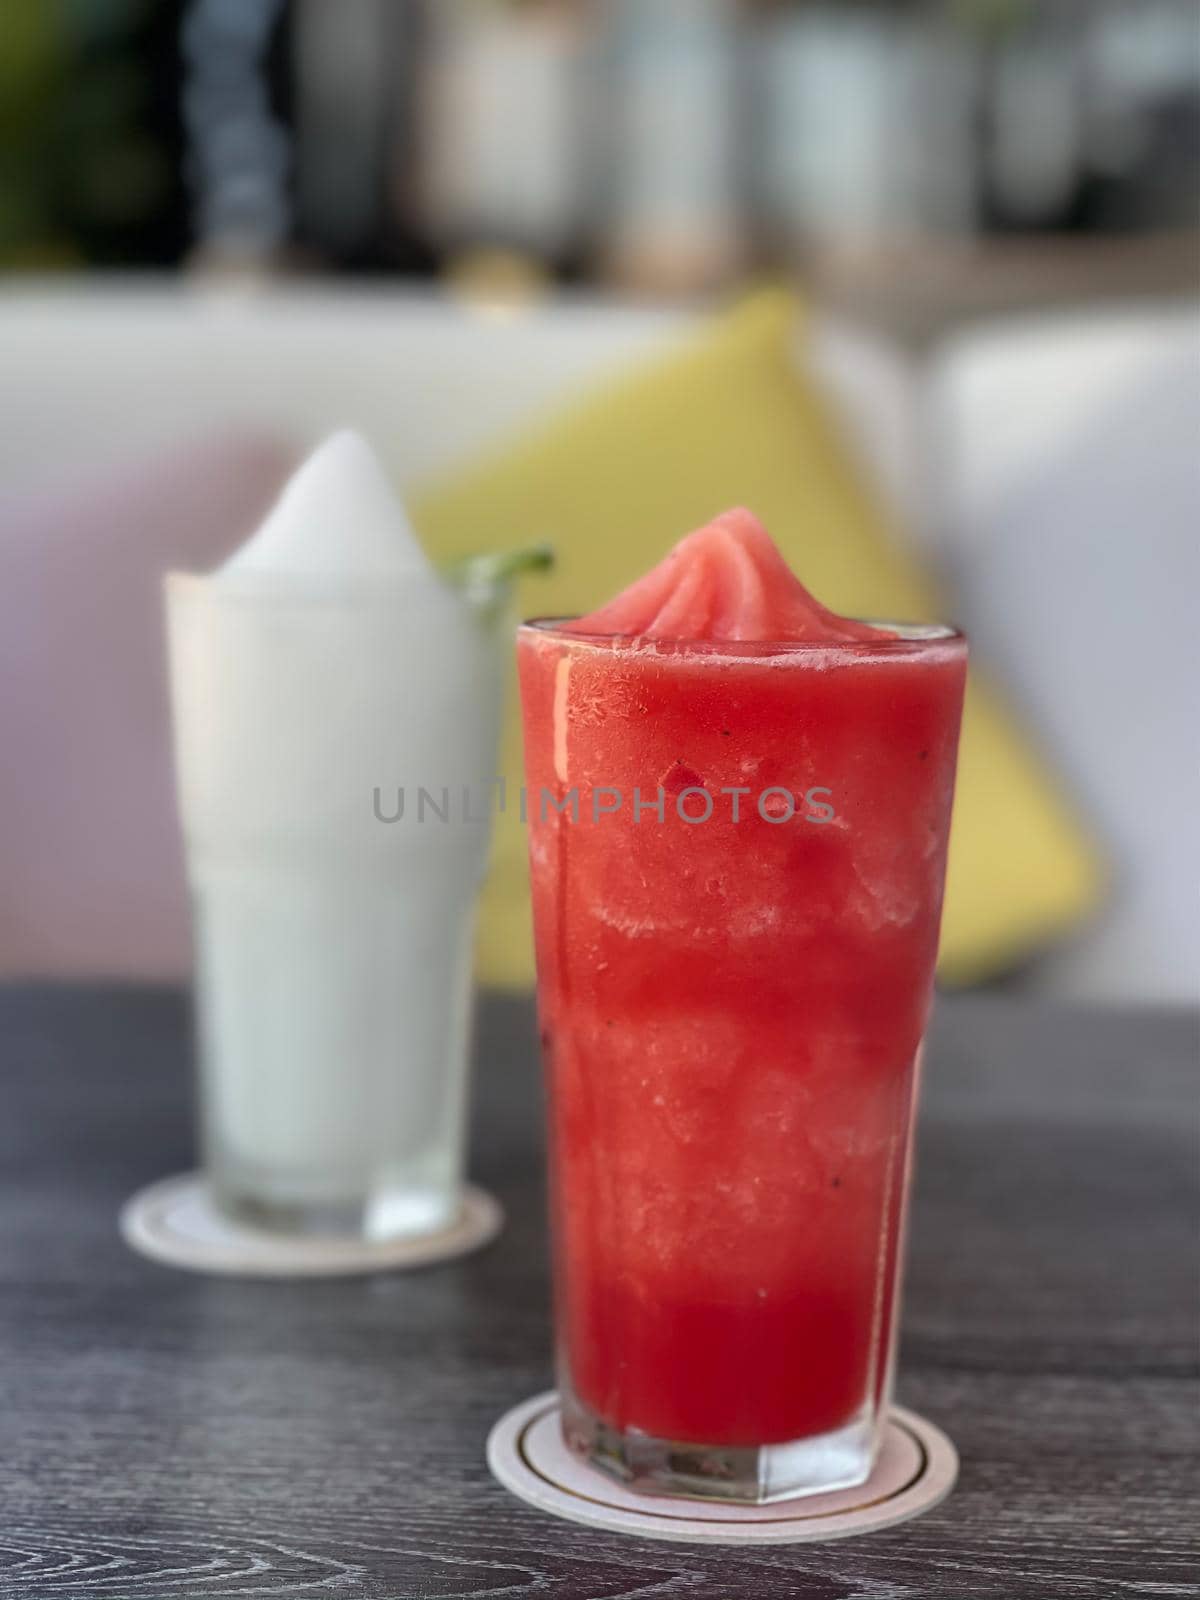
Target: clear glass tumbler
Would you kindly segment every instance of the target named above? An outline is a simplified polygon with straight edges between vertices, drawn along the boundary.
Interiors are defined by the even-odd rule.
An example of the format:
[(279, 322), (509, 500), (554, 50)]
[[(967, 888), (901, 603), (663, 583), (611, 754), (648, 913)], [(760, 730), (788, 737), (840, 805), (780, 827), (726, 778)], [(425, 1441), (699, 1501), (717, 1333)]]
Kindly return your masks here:
[(460, 1202), (468, 1060), (474, 906), (486, 859), (504, 663), (510, 634), (502, 595), (432, 590), (428, 577), (361, 590), (224, 586), (210, 579), (171, 576), (167, 595), (178, 789), (194, 915), (201, 1156), (218, 1204), (230, 1216), (274, 1229), (382, 1238), (435, 1232), (455, 1222)]
[(948, 629), (884, 624), (900, 636), (859, 643), (712, 644), (580, 635), (540, 622), (519, 631), (540, 1016), (549, 1104), (558, 1368), (567, 1443), (593, 1464), (644, 1489), (757, 1502), (856, 1484), (870, 1475), (888, 1405), (919, 1051), (931, 998), (966, 661), (965, 639)]

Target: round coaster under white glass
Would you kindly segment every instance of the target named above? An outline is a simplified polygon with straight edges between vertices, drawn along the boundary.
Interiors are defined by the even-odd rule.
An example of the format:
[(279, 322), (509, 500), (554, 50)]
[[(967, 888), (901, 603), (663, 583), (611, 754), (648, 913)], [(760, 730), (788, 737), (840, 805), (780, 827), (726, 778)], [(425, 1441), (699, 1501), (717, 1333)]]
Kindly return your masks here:
[(551, 1391), (528, 1400), (503, 1416), (492, 1429), (487, 1442), (487, 1464), (498, 1481), (516, 1496), (546, 1513), (610, 1531), (673, 1541), (735, 1545), (807, 1542), (860, 1535), (914, 1518), (938, 1504), (952, 1489), (958, 1472), (958, 1454), (946, 1434), (925, 1419), (901, 1407), (892, 1407), (875, 1469), (867, 1481), (856, 1487), (755, 1505), (635, 1492), (582, 1461), (567, 1448), (562, 1436), (558, 1395)]
[(351, 1275), (419, 1267), (449, 1260), (483, 1247), (496, 1236), (504, 1222), (503, 1211), (496, 1199), (481, 1189), (465, 1186), (459, 1218), (450, 1227), (427, 1235), (377, 1240), (270, 1232), (231, 1220), (218, 1210), (202, 1173), (188, 1173), (155, 1183), (133, 1195), (120, 1212), (120, 1231), (133, 1250), (158, 1262), (199, 1272), (246, 1277), (317, 1277)]

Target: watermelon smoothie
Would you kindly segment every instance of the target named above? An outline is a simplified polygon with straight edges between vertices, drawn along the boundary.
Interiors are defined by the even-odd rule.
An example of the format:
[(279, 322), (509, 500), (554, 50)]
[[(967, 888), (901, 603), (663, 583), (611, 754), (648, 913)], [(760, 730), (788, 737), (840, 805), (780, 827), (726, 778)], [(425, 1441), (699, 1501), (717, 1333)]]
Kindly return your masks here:
[(804, 591), (754, 517), (734, 511), (684, 540), (663, 563), (611, 604), (579, 621), (526, 624), (518, 637), (540, 1016), (548, 1091), (559, 1369), (567, 1442), (598, 1465), (643, 1487), (758, 1501), (861, 1482), (870, 1472), (888, 1397), (919, 1050), (930, 1004), (966, 663), (966, 641), (948, 628), (869, 625), (833, 616)]

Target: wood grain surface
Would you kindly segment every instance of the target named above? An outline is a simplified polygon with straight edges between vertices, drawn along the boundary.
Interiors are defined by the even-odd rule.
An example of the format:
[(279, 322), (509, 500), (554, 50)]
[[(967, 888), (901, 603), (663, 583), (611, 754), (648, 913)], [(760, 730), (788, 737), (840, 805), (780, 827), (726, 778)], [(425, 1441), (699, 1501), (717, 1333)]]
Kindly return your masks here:
[(521, 1000), (485, 1001), (478, 1034), (473, 1175), (503, 1199), (510, 1226), (483, 1255), (406, 1275), (296, 1285), (199, 1278), (130, 1255), (115, 1232), (118, 1206), (135, 1187), (191, 1164), (188, 1024), (181, 996), (147, 989), (18, 988), (0, 991), (2, 1229), (0, 1233), (0, 1600), (185, 1600), (325, 1594), (386, 1600), (444, 1597), (736, 1600), (1072, 1600), (1200, 1595), (1196, 1538), (1197, 1025), (1187, 1013), (1063, 1012), (996, 996), (943, 1003), (930, 1050), (898, 1394), (949, 1431), (964, 1458), (958, 1490), (925, 1519), (856, 1541), (730, 1553), (631, 1540), (552, 1521), (514, 1501), (489, 1479), (482, 1452), (489, 1425), (505, 1408), (551, 1383), (539, 1096), (532, 1008)]

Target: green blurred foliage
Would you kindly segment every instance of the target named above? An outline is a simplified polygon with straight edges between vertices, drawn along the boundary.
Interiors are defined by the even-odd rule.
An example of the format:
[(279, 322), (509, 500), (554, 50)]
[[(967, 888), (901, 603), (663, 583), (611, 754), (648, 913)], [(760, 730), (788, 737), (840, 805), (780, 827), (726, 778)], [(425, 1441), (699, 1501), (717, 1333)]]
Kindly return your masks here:
[(153, 239), (170, 204), (176, 178), (169, 134), (160, 111), (161, 40), (173, 37), (175, 5), (153, 0), (3, 0), (3, 23), (0, 27), (0, 267), (32, 269), (138, 258), (143, 239)]

